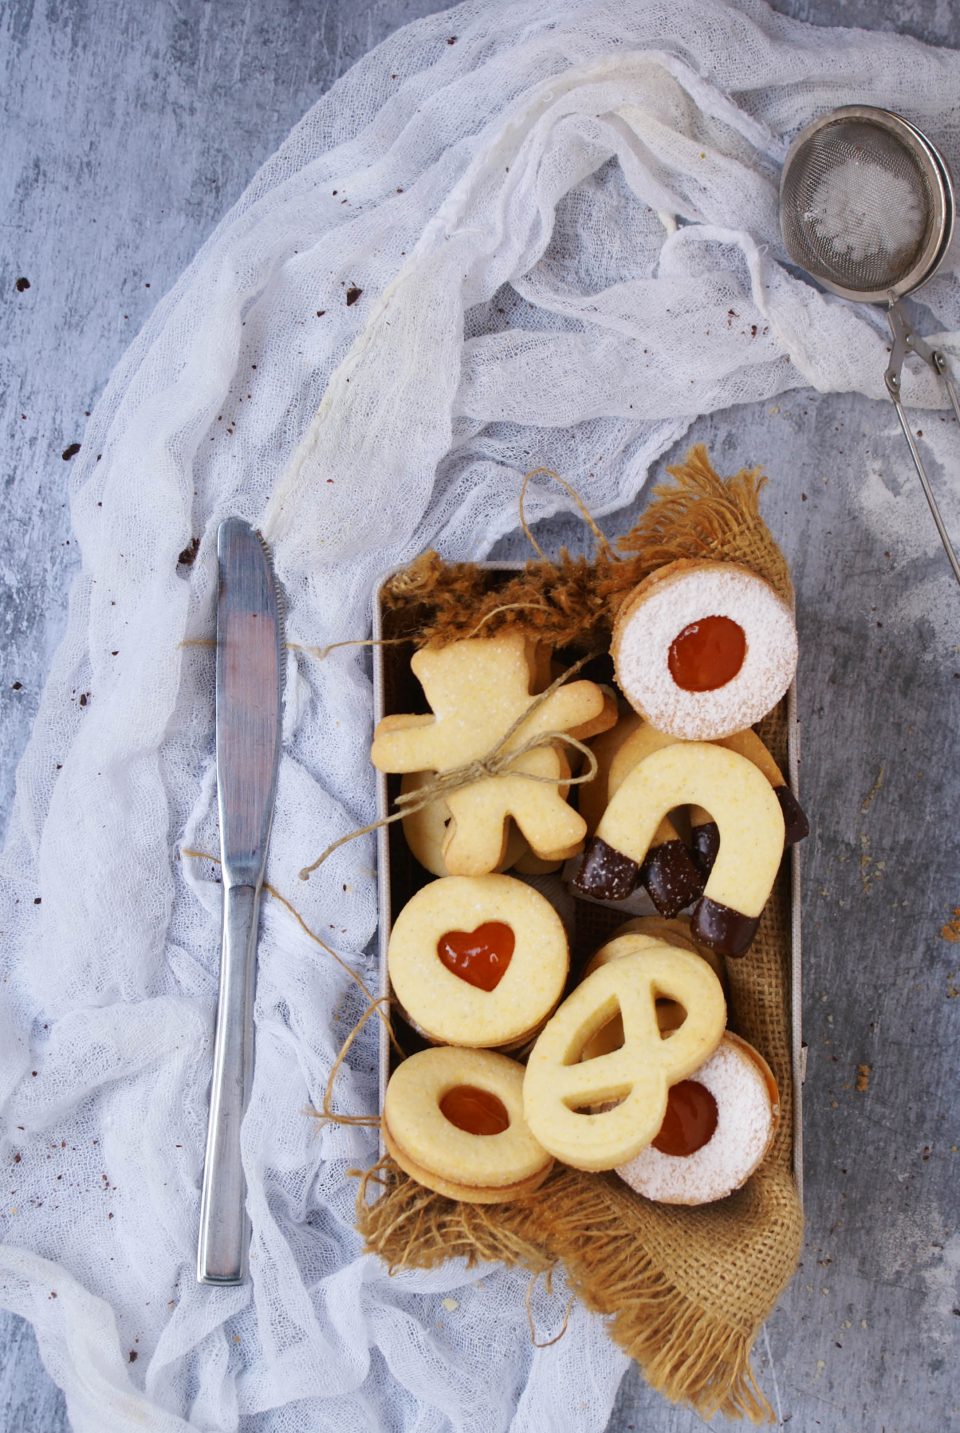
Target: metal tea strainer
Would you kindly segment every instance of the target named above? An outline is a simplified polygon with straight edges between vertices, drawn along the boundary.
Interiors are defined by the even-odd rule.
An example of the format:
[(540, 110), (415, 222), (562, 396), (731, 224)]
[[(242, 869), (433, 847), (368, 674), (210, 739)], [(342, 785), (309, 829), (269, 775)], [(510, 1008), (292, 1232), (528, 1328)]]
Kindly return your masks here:
[(960, 583), (960, 561), (952, 546), (901, 401), (901, 372), (905, 358), (913, 354), (928, 364), (944, 383), (957, 420), (960, 425), (960, 397), (948, 371), (945, 356), (914, 333), (898, 300), (919, 288), (938, 269), (952, 240), (955, 220), (955, 192), (947, 164), (930, 141), (911, 123), (893, 112), (870, 106), (846, 106), (820, 117), (799, 133), (787, 153), (780, 184), (780, 218), (784, 243), (791, 258), (830, 291), (846, 299), (886, 304), (893, 341), (885, 380), (925, 494), (955, 576)]

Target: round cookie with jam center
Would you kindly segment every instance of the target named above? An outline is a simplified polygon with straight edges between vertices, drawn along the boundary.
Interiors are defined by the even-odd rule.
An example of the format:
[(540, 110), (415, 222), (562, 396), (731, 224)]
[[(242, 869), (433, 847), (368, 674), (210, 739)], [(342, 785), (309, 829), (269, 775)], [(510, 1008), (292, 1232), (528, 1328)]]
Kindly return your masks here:
[(660, 731), (682, 740), (712, 740), (749, 727), (772, 709), (788, 689), (796, 668), (798, 648), (793, 612), (770, 585), (751, 570), (736, 563), (680, 559), (661, 568), (642, 581), (617, 614), (611, 647), (618, 684), (631, 705)]
[(384, 1102), (382, 1131), (385, 1145), (397, 1164), (418, 1183), (448, 1197), (474, 1203), (504, 1203), (536, 1189), (552, 1170), (553, 1158), (533, 1137), (523, 1114), (523, 1067), (508, 1057), (487, 1051), (435, 1047), (406, 1058), (391, 1075)]
[(779, 1122), (779, 1092), (773, 1075), (764, 1058), (745, 1041), (728, 1031), (710, 1058), (686, 1080), (670, 1087), (666, 1116), (657, 1137), (632, 1160), (615, 1171), (639, 1194), (662, 1203), (697, 1205), (724, 1198), (743, 1185), (765, 1157)]
[(474, 1048), (514, 1045), (533, 1035), (552, 1012), (563, 991), (570, 961), (565, 926), (552, 906), (536, 889), (512, 877), (493, 874), (475, 877), (444, 877), (420, 889), (399, 913), (388, 943), (388, 971), (394, 994), (410, 1022), (433, 1043)]

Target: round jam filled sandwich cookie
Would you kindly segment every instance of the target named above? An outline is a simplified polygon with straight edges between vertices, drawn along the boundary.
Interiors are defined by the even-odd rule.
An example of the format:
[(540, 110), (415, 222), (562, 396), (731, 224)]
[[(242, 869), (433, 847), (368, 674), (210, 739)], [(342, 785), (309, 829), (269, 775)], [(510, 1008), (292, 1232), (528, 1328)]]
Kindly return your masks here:
[[(680, 918), (668, 920), (658, 916), (639, 917), (624, 924), (593, 954), (584, 970), (584, 978), (611, 960), (662, 944), (688, 951), (705, 960), (726, 991), (726, 974), (721, 957), (708, 948), (698, 948), (692, 937), (689, 920)], [(623, 1042), (623, 1026), (619, 1013), (592, 1037), (582, 1052), (582, 1059), (592, 1058), (620, 1048)], [(686, 1011), (674, 1001), (658, 995), (656, 1005), (658, 1025), (662, 1034), (669, 1034), (683, 1023)]]
[(728, 1031), (714, 1053), (692, 1076), (670, 1087), (665, 1118), (657, 1137), (633, 1159), (617, 1168), (617, 1172), (633, 1190), (649, 1199), (672, 1204), (696, 1205), (722, 1199), (743, 1185), (765, 1157), (779, 1122), (779, 1093), (771, 1069), (754, 1048)]
[[(720, 1042), (727, 1016), (721, 985), (705, 961), (689, 952), (659, 944), (613, 960), (599, 967), (570, 994), (541, 1032), (529, 1056), (524, 1081), (524, 1112), (533, 1136), (553, 1155), (574, 1167), (587, 1170), (608, 1170), (633, 1158), (660, 1130), (667, 1108), (668, 1088), (699, 1068)], [(581, 1058), (592, 1037), (620, 1011), (625, 1039), (621, 1049), (590, 1059)], [(660, 1035), (656, 1007), (658, 996), (674, 1000), (687, 1012), (682, 1026), (666, 1040)]]
[[(599, 769), (594, 781), (581, 786), (580, 810), (592, 835), (607, 804), (632, 768), (654, 751), (673, 744), (676, 739), (661, 732), (634, 714), (630, 714), (595, 742), (592, 749), (597, 757)], [(659, 913), (668, 917), (674, 916), (698, 898), (703, 889), (704, 877), (669, 817), (665, 815), (659, 824), (641, 868), (640, 879)]]
[(477, 1203), (502, 1203), (536, 1190), (550, 1172), (554, 1160), (532, 1136), (523, 1114), (523, 1067), (505, 1056), (482, 1050), (432, 1048), (407, 1057), (395, 1070), (388, 1084), (383, 1107), (382, 1130), (385, 1147), (398, 1165), (419, 1184), (454, 1199)]
[(797, 635), (792, 611), (768, 583), (748, 569), (736, 563), (682, 559), (664, 566), (645, 579), (621, 608), (615, 624), (611, 648), (618, 683), (629, 703), (658, 729), (682, 740), (709, 740), (749, 727), (773, 708), (791, 684), (797, 663)]
[[(553, 692), (534, 709), (537, 651), (523, 635), (506, 633), (493, 638), (464, 640), (441, 647), (423, 647), (410, 663), (425, 692), (432, 714), (387, 715), (377, 726), (370, 758), (379, 770), (396, 773), (449, 771), (516, 751), (530, 741), (556, 733), (596, 732), (615, 721), (615, 704), (599, 685), (585, 680), (570, 681)], [(445, 794), (451, 818), (441, 853), (450, 874), (477, 875), (493, 871), (503, 864), (510, 816), (538, 858), (564, 860), (578, 849), (585, 833), (585, 823), (566, 801), (569, 760), (559, 746), (548, 740), (513, 759), (508, 768), (492, 775), (481, 774), (464, 786)]]
[[(407, 843), (416, 860), (427, 870), (437, 876), (449, 875), (443, 855), (443, 850), (448, 834), (451, 817), (446, 801), (440, 798), (417, 810), (404, 815), (401, 822)], [(508, 822), (505, 851), (497, 869), (509, 869), (529, 853), (529, 848), (514, 823)], [(433, 772), (405, 773), (401, 781), (401, 794), (415, 793), (435, 777)]]
[[(791, 846), (809, 835), (809, 823), (800, 804), (788, 785), (778, 765), (761, 739), (753, 730), (749, 728), (719, 739), (717, 744), (736, 752), (752, 762), (766, 776), (781, 806), (785, 824), (785, 846)], [(693, 807), (690, 812), (691, 832), (694, 859), (704, 876), (708, 875), (715, 859), (719, 843), (719, 830), (709, 813), (701, 807)]]
[(532, 887), (507, 875), (441, 878), (420, 889), (402, 909), (392, 929), (388, 946), (388, 971), (393, 991), (409, 1022), (433, 1043), (477, 1048), (513, 1045), (530, 1039), (557, 1004), (566, 980), (569, 961), (567, 936), (562, 921), (547, 899)]
[(586, 850), (573, 887), (599, 900), (623, 900), (637, 885), (646, 851), (665, 812), (679, 805), (704, 805), (719, 827), (720, 841), (717, 857), (691, 918), (691, 931), (695, 941), (728, 956), (742, 955), (749, 948), (777, 874), (784, 844), (784, 817), (767, 779), (750, 761), (736, 753), (711, 743), (681, 742), (654, 752), (633, 769), (613, 796)]

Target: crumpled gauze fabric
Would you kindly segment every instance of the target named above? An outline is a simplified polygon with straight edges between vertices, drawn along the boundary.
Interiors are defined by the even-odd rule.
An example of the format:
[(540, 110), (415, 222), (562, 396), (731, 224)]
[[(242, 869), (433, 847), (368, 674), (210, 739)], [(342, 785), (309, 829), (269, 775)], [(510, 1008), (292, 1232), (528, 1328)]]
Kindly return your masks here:
[[(232, 512), (258, 523), (271, 541), (288, 600), (287, 637), (305, 648), (364, 636), (377, 577), (431, 545), (451, 559), (480, 558), (515, 525), (523, 472), (547, 463), (574, 484), (596, 515), (622, 507), (699, 413), (763, 400), (804, 385), (883, 398), (884, 315), (822, 295), (786, 265), (778, 228), (778, 171), (790, 137), (816, 113), (855, 98), (905, 111), (952, 155), (960, 151), (960, 65), (957, 54), (889, 34), (805, 28), (747, 0), (477, 0), (402, 29), (353, 68), (305, 117), (209, 240), (123, 359), (89, 423), (71, 501), (83, 563), (19, 780), (4, 862), (0, 1087), (4, 1171), (0, 1303), (30, 1320), (76, 1430), (414, 1431), (604, 1430), (626, 1363), (599, 1319), (576, 1304), (559, 1343), (533, 1348), (524, 1307), (525, 1274), (459, 1265), (394, 1277), (357, 1247), (351, 1168), (376, 1159), (375, 1131), (315, 1123), (332, 1060), (365, 1005), (354, 983), (276, 898), (264, 896), (256, 1017), (257, 1064), (243, 1147), (253, 1231), (250, 1283), (233, 1289), (197, 1286), (194, 1267), (217, 978), (221, 889), (215, 864), (182, 851), (217, 852), (212, 710), (216, 524)], [(346, 844), (304, 884), (297, 872), (332, 840), (374, 818), (369, 652), (347, 646), (322, 660), (293, 648), (287, 658), (284, 745), (267, 879), (342, 958), (375, 982), (376, 881), (372, 838)], [(377, 1106), (376, 1021), (369, 1021), (336, 1082), (337, 1107), (357, 1114)], [(933, 280), (926, 295), (955, 353), (960, 299), (955, 265)], [(561, 1281), (531, 1301), (539, 1341), (559, 1331), (568, 1297)], [(528, 516), (545, 517), (567, 501), (557, 487), (535, 482)], [(911, 376), (905, 396), (913, 405), (943, 405), (934, 382)]]

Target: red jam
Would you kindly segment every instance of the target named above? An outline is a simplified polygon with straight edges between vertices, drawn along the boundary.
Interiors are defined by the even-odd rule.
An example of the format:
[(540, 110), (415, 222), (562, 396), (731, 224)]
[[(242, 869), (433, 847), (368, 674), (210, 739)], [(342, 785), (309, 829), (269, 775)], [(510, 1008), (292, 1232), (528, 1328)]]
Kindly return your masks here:
[(695, 1153), (709, 1142), (716, 1130), (718, 1115), (716, 1102), (712, 1094), (696, 1080), (684, 1080), (672, 1086), (669, 1091), (667, 1109), (660, 1131), (652, 1143), (654, 1148), (665, 1155), (685, 1157)]
[(668, 657), (668, 666), (673, 679), (682, 690), (694, 692), (711, 691), (723, 686), (735, 677), (741, 668), (746, 654), (746, 641), (743, 629), (735, 621), (723, 616), (708, 616), (686, 626), (672, 642)]
[(496, 988), (509, 966), (515, 946), (514, 932), (511, 927), (500, 921), (484, 922), (472, 932), (456, 931), (447, 932), (437, 942), (438, 957), (446, 968), (472, 986), (490, 992)]
[(509, 1116), (503, 1103), (491, 1092), (473, 1086), (457, 1086), (446, 1093), (440, 1100), (439, 1107), (444, 1116), (459, 1129), (474, 1135), (495, 1135), (509, 1128)]

